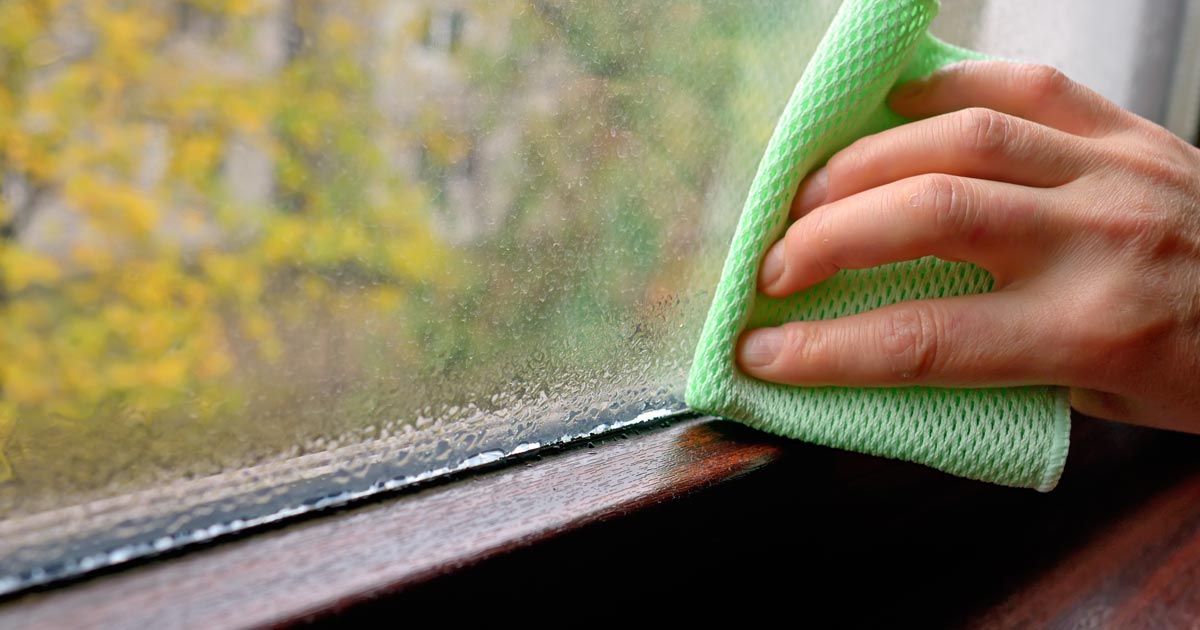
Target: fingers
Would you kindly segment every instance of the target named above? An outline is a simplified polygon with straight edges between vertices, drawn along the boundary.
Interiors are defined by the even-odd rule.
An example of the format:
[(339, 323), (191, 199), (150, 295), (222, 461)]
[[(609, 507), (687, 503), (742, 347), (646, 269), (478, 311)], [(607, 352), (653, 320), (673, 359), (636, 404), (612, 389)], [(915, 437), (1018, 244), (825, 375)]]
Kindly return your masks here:
[(758, 379), (801, 386), (833, 385), (871, 387), (911, 385), (948, 386), (1002, 386), (1054, 382), (1061, 363), (1051, 339), (1041, 331), (1050, 329), (1047, 319), (1029, 311), (1017, 292), (988, 294), (906, 302), (847, 317), (822, 321), (794, 322), (779, 327), (752, 330), (743, 335), (737, 347), (737, 361), (744, 372)]
[(1070, 405), (1079, 413), (1095, 418), (1129, 423), (1169, 430), (1186, 430), (1187, 422), (1179, 417), (1179, 413), (1168, 405), (1156, 404), (1154, 400), (1121, 395), (1109, 392), (1072, 386), (1070, 390)]
[(1130, 413), (1128, 401), (1114, 394), (1097, 390), (1081, 388), (1070, 388), (1070, 404), (1077, 411), (1088, 416), (1101, 419), (1119, 421), (1125, 421), (1129, 419)]
[[(1054, 239), (1071, 217), (1062, 186), (1090, 173), (1105, 156), (1098, 138), (1130, 126), (1130, 114), (1050, 68), (999, 62), (959, 63), (895, 91), (888, 102), (899, 115), (922, 120), (861, 140), (839, 153), (802, 183), (793, 205), (794, 224), (764, 258), (759, 279), (764, 294), (780, 297), (800, 291), (844, 269), (866, 268), (930, 255), (973, 262), (993, 272), (998, 286), (1031, 276), (1055, 254)], [(764, 380), (806, 386), (996, 386), (1062, 382), (1072, 361), (1057, 338), (1059, 313), (1026, 282), (989, 294), (907, 302), (832, 320), (793, 323), (747, 332), (738, 343), (737, 360), (747, 374)]]
[(934, 73), (928, 77), (904, 84), (894, 91), (887, 103), (895, 112), (905, 117), (922, 118), (973, 107), (982, 107), (1009, 114), (1072, 134), (1095, 138), (1130, 123), (1132, 115), (1093, 91), (1068, 78), (1061, 72), (1049, 66), (997, 61), (971, 61), (953, 64)]
[(788, 295), (809, 287), (843, 269), (860, 269), (932, 255), (945, 259), (971, 261), (992, 272), (999, 284), (1038, 265), (1049, 251), (1040, 245), (1045, 231), (1045, 207), (1051, 204), (1053, 192), (1010, 184), (938, 174), (915, 177), (871, 189), (821, 207), (792, 224), (783, 239), (769, 249), (761, 267), (759, 280), (762, 293), (775, 297)]
[(834, 155), (823, 169), (817, 171), (804, 182), (793, 203), (792, 216), (797, 219), (821, 204), (839, 200), (859, 192), (916, 175), (938, 173), (999, 181), (1035, 187), (1052, 187), (1065, 184), (1085, 174), (1097, 158), (1087, 140), (1032, 122), (984, 108), (970, 108), (897, 127), (862, 139)]

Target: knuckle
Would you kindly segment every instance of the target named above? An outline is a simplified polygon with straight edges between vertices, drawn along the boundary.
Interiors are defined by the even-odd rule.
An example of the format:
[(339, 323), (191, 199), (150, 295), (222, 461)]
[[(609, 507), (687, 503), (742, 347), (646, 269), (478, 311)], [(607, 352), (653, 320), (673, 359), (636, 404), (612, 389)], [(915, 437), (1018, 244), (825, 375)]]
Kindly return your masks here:
[(784, 332), (783, 351), (780, 355), (780, 360), (794, 362), (799, 365), (819, 365), (827, 358), (828, 346), (817, 327), (796, 323), (783, 328)]
[(819, 208), (795, 223), (789, 227), (785, 237), (787, 252), (810, 252), (821, 243), (821, 233), (826, 230), (823, 210)]
[(1098, 390), (1073, 388), (1071, 392), (1071, 401), (1076, 410), (1088, 416), (1110, 420), (1127, 421), (1130, 415), (1126, 404), (1115, 394)]
[(881, 348), (892, 376), (898, 381), (907, 382), (920, 380), (932, 373), (939, 358), (940, 321), (935, 309), (913, 303), (909, 308), (897, 309), (884, 319), (880, 333)]
[(937, 234), (945, 236), (961, 233), (964, 229), (969, 218), (969, 204), (967, 192), (963, 181), (955, 177), (943, 174), (929, 174), (920, 177), (917, 182), (917, 191), (909, 196), (910, 205), (916, 206), (931, 217), (933, 228)]
[(1008, 145), (1012, 131), (1012, 120), (1007, 116), (990, 109), (977, 107), (963, 110), (958, 114), (959, 141), (966, 144), (967, 150), (984, 158), (992, 157), (1004, 152)]
[(1195, 186), (1195, 175), (1194, 166), (1169, 154), (1156, 150), (1151, 150), (1128, 154), (1129, 167), (1136, 176), (1153, 184), (1177, 190), (1187, 190)]
[(1183, 217), (1159, 206), (1141, 201), (1131, 200), (1130, 202), (1092, 216), (1089, 221), (1093, 229), (1110, 245), (1129, 257), (1138, 264), (1152, 263), (1168, 258), (1189, 246), (1186, 235), (1192, 232)]
[(1131, 208), (1126, 222), (1129, 235), (1129, 244), (1132, 250), (1144, 256), (1147, 263), (1167, 258), (1179, 251), (1184, 244), (1185, 227), (1176, 215), (1157, 207), (1141, 205)]
[(789, 251), (809, 253), (813, 263), (819, 265), (822, 271), (831, 274), (839, 270), (841, 257), (838, 241), (835, 237), (835, 226), (830, 213), (825, 208), (819, 208), (793, 225), (787, 236), (792, 240), (788, 243)]
[(1069, 77), (1060, 70), (1052, 66), (1041, 64), (1031, 64), (1023, 67), (1018, 78), (1027, 93), (1033, 98), (1040, 101), (1053, 100), (1070, 90), (1073, 83)]
[(840, 174), (862, 172), (862, 170), (869, 167), (872, 161), (871, 157), (875, 152), (874, 146), (878, 139), (874, 136), (866, 136), (855, 141), (831, 157), (826, 165), (831, 178)]
[[(1163, 127), (1137, 116), (1130, 126), (1121, 130), (1121, 134), (1114, 134), (1117, 139), (1139, 144), (1140, 148), (1136, 154), (1154, 154), (1162, 151), (1164, 147), (1171, 147), (1179, 143), (1188, 144), (1175, 134)], [(1121, 146), (1122, 153), (1126, 154), (1130, 153), (1130, 146)]]

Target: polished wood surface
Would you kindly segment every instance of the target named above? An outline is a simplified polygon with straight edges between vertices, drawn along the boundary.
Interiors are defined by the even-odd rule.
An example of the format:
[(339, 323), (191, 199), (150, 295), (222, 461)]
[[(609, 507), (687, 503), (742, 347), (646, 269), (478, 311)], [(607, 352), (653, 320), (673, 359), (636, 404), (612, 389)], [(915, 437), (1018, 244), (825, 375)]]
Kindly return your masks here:
[[(802, 627), (1029, 628), (1196, 628), (1200, 619), (1200, 438), (1079, 418), (1074, 425), (1072, 451), (1061, 485), (1049, 495), (956, 479), (922, 467), (799, 444), (788, 444), (774, 464), (745, 478), (629, 518), (607, 522), (430, 582), (329, 621), (363, 621), (389, 614), (433, 612), (453, 601), (476, 601), (485, 609), (524, 600), (573, 601), (581, 592), (622, 594), (641, 601), (665, 601), (672, 615), (703, 619), (714, 614), (778, 615)], [(675, 599), (657, 600), (647, 594), (671, 594)]]
[(393, 622), (450, 610), (459, 618), (489, 618), (496, 610), (534, 610), (616, 600), (653, 601), (673, 615), (706, 617), (713, 611), (782, 611), (791, 619), (821, 626), (1017, 628), (1190, 628), (1200, 619), (1200, 438), (1078, 418), (1066, 472), (1058, 489), (1048, 495), (959, 480), (925, 468), (775, 439), (722, 421), (695, 420), (491, 472), (13, 600), (0, 608), (0, 627), (206, 627)]
[(17, 599), (0, 608), (0, 628), (169, 627), (219, 628), (270, 625), (351, 607), (360, 600), (407, 587), (493, 556), (578, 528), (689, 494), (716, 482), (732, 479), (762, 466), (778, 456), (781, 446), (748, 432), (733, 436), (694, 419), (639, 435), (582, 445), (571, 451), (405, 495), (396, 499), (313, 519), (272, 532), (214, 545), (205, 549)]

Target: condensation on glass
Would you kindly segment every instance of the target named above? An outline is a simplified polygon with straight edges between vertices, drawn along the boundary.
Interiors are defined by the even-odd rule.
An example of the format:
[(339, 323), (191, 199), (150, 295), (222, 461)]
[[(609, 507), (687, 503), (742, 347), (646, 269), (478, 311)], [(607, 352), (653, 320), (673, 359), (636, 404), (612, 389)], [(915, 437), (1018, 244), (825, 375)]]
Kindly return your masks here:
[[(0, 592), (99, 566), (682, 409), (681, 395), (690, 358), (747, 187), (777, 115), (838, 4), (835, 0), (781, 1), (352, 0), (326, 3), (297, 0), (8, 0), (0, 9)], [(1041, 2), (950, 2), (935, 29), (951, 41), (997, 54), (1049, 59), (1103, 83), (1101, 90), (1128, 106), (1139, 64), (1133, 51), (1099, 47), (1081, 31), (1058, 38)], [(1144, 0), (1107, 0), (1094, 30), (1102, 35), (1145, 21)]]
[(0, 4), (0, 230), (0, 357), (0, 590), (97, 566), (679, 409), (691, 353), (745, 190), (782, 104), (835, 9), (835, 2), (622, 2), (379, 0), (323, 3), (288, 0), (169, 0), (122, 2), (20, 0)]

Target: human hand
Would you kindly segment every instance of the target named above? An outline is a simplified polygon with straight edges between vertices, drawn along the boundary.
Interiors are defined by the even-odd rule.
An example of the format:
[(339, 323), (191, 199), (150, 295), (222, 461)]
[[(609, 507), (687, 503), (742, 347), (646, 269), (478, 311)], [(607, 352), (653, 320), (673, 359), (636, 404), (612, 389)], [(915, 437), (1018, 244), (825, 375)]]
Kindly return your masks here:
[(967, 387), (1048, 384), (1069, 386), (1072, 407), (1093, 416), (1200, 433), (1200, 152), (1157, 125), (1126, 111), (1049, 67), (989, 61), (958, 63), (894, 91), (888, 103), (898, 114), (920, 120), (856, 141), (804, 180), (791, 209), (793, 222), (783, 239), (768, 250), (759, 274), (760, 291), (773, 298), (799, 292), (844, 269), (858, 269), (928, 256), (974, 263), (994, 275), (994, 290), (986, 294), (906, 302), (839, 319), (793, 323), (745, 332), (738, 345), (737, 362), (747, 374), (765, 380), (798, 385)]

